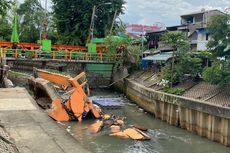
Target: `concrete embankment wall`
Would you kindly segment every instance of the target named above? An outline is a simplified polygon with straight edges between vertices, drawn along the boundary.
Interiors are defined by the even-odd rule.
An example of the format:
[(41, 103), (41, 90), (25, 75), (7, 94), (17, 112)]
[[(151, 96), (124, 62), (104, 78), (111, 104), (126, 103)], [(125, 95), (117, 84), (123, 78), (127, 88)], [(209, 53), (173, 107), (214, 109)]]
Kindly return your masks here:
[(83, 71), (87, 72), (87, 79), (89, 83), (91, 88), (96, 88), (102, 86), (108, 86), (111, 82), (112, 75), (114, 64), (110, 63), (94, 63), (96, 64), (88, 63), (81, 63), (61, 62), (56, 62), (51, 60), (49, 61), (38, 61), (20, 60), (12, 61), (8, 60), (7, 63), (10, 66), (11, 70), (22, 72), (30, 73), (31, 74), (33, 70), (33, 66), (40, 69), (44, 69), (55, 70), (53, 71), (69, 74), (74, 77)]
[(230, 146), (230, 109), (226, 107), (217, 106), (213, 104), (206, 103), (201, 101), (179, 96), (177, 96), (158, 91), (144, 86), (137, 82), (132, 79), (126, 79), (125, 83), (126, 93), (127, 97), (136, 103), (148, 112), (152, 114), (157, 118), (161, 119), (161, 120), (166, 122), (171, 125), (177, 126), (187, 130), (200, 136), (205, 137), (213, 141), (221, 143), (227, 146)]

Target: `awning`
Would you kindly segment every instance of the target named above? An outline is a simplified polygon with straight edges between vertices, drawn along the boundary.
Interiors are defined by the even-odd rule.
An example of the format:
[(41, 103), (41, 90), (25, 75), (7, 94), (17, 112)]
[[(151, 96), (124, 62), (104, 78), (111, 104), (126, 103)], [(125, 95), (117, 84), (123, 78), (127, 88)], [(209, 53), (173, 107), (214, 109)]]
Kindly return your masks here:
[(170, 59), (171, 57), (172, 59), (173, 53), (174, 52), (163, 52), (150, 56), (148, 56), (142, 59), (144, 61), (166, 61)]

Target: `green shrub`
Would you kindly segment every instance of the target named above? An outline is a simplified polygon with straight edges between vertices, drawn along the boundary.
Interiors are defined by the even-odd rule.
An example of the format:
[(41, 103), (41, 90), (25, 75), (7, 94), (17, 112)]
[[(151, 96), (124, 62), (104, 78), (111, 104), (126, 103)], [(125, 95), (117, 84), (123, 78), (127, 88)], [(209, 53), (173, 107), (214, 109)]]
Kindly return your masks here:
[(221, 69), (221, 65), (220, 63), (216, 63), (211, 67), (207, 68), (203, 71), (203, 75), (202, 75), (205, 81), (209, 82), (209, 83), (222, 86), (230, 84), (230, 69), (228, 65), (226, 63), (225, 67), (223, 64)]
[(185, 89), (181, 88), (172, 88), (166, 87), (168, 88), (164, 88), (163, 91), (167, 93), (178, 95), (183, 95), (183, 94), (185, 91)]

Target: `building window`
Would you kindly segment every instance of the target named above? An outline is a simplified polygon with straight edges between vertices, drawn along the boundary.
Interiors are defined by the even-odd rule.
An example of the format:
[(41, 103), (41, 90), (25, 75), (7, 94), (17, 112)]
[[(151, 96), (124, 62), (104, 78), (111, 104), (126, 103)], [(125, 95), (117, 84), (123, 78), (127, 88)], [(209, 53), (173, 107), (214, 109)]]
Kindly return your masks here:
[(195, 23), (195, 21), (193, 17), (188, 17), (186, 22), (189, 24), (194, 23)]

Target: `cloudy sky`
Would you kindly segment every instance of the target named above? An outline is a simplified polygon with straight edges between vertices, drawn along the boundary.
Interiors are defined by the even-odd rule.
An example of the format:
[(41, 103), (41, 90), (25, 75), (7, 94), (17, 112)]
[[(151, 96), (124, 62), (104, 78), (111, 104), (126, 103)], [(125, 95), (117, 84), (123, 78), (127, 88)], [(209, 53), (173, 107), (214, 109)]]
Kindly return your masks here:
[[(122, 15), (121, 18), (125, 23), (133, 23), (140, 24), (153, 25), (153, 24), (158, 22), (162, 23), (167, 26), (177, 25), (180, 24), (180, 15), (181, 15), (201, 10), (202, 8), (209, 9), (218, 9), (222, 11), (225, 9), (230, 7), (230, 0), (126, 0), (125, 11), (125, 15)], [(50, 7), (51, 0), (47, 0)], [(41, 0), (44, 7), (44, 4), (45, 0)], [(25, 1), (23, 0), (19, 0), (20, 2)]]
[(192, 12), (201, 10), (202, 8), (209, 9), (218, 9), (223, 11), (225, 8), (230, 7), (230, 0), (126, 0), (127, 3), (125, 7), (126, 7), (125, 13), (126, 14), (121, 17), (125, 22), (143, 24), (151, 25), (157, 22), (159, 22), (163, 23), (167, 26), (177, 25), (180, 24), (180, 15), (190, 13)]

